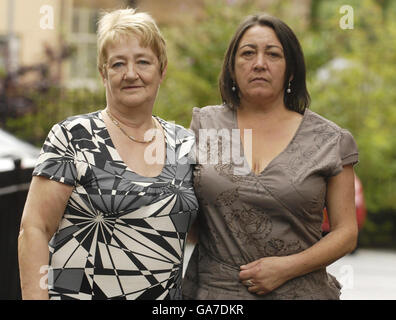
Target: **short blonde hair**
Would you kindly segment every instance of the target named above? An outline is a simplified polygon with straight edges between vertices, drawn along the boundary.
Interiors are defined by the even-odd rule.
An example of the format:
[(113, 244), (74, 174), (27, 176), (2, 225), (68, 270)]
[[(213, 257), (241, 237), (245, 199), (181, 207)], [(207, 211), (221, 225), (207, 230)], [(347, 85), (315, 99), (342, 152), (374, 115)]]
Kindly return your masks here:
[(103, 65), (107, 62), (106, 49), (107, 45), (118, 41), (124, 36), (128, 36), (132, 34), (140, 38), (140, 42), (143, 47), (150, 47), (156, 55), (159, 61), (161, 75), (167, 64), (166, 45), (165, 41), (153, 18), (148, 13), (137, 13), (135, 9), (121, 9), (110, 12), (105, 12), (98, 22), (97, 41), (97, 48), (98, 52), (97, 63), (100, 72), (103, 72)]

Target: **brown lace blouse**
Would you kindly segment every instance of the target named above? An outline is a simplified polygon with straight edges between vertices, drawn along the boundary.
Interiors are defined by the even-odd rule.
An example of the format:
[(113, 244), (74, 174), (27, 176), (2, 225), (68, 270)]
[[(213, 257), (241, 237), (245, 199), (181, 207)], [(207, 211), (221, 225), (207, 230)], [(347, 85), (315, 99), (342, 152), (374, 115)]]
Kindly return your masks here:
[[(195, 248), (188, 265), (183, 282), (183, 294), (185, 299), (339, 299), (340, 285), (334, 277), (327, 273), (325, 268), (291, 280), (267, 295), (261, 296), (249, 293), (246, 288), (239, 280), (240, 265), (246, 264), (263, 257), (291, 255), (306, 250), (322, 238), (321, 229), (326, 191), (327, 179), (341, 172), (344, 165), (358, 163), (358, 153), (356, 143), (350, 133), (312, 111), (307, 109), (294, 136), (286, 148), (258, 175), (251, 172), (243, 155), (243, 150), (237, 125), (236, 112), (225, 106), (210, 106), (200, 109), (194, 107), (191, 129), (195, 132), (198, 146), (198, 163), (195, 167), (194, 176), (194, 185), (200, 208), (198, 216), (199, 243)], [(202, 135), (202, 130), (211, 136), (216, 135), (212, 143)]]

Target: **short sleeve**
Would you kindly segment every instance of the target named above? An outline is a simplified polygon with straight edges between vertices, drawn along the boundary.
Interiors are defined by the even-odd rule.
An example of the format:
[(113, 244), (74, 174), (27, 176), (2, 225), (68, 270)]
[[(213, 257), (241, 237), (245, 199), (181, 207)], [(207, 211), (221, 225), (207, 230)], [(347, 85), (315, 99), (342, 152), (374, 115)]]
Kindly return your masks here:
[(358, 148), (356, 143), (351, 133), (347, 130), (343, 129), (342, 132), (340, 140), (340, 155), (342, 166), (348, 165), (350, 164), (354, 165), (358, 163)]
[(334, 169), (331, 175), (336, 175), (342, 171), (342, 167), (348, 165), (356, 165), (358, 162), (358, 148), (355, 140), (350, 132), (346, 129), (342, 129), (338, 143), (337, 154), (337, 164)]
[(33, 172), (33, 176), (42, 176), (52, 180), (73, 186), (76, 186), (77, 172), (75, 162), (75, 149), (72, 144), (72, 134), (61, 124), (57, 124), (52, 127), (44, 143), (34, 170)]

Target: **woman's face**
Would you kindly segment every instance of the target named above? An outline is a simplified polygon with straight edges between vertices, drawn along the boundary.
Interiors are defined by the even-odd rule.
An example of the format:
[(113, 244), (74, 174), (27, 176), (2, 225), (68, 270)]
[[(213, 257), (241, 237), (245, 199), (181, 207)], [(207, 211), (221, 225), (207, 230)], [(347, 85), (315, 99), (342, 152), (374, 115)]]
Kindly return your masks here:
[(113, 106), (120, 106), (129, 108), (134, 107), (152, 108), (160, 85), (165, 75), (165, 71), (161, 74), (160, 69), (159, 60), (153, 51), (148, 47), (142, 47), (138, 37), (132, 35), (127, 37), (122, 37), (120, 41), (110, 44), (106, 47), (107, 61), (102, 76), (106, 92), (107, 104)]
[(239, 89), (240, 99), (242, 106), (245, 102), (252, 103), (274, 102), (278, 100), (283, 102), (284, 88), (284, 80), (286, 68), (286, 61), (284, 55), (283, 48), (272, 28), (264, 26), (254, 26), (247, 30), (240, 41), (235, 57), (234, 67), (235, 73), (235, 78)]

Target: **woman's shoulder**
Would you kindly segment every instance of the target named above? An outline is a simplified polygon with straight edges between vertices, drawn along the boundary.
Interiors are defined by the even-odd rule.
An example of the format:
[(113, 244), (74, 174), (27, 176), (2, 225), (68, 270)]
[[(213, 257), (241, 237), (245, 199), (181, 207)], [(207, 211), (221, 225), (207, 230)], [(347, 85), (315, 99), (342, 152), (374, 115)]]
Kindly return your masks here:
[(87, 128), (87, 126), (91, 127), (92, 122), (95, 121), (101, 121), (100, 116), (100, 110), (89, 113), (76, 115), (75, 115), (68, 117), (65, 119), (57, 123), (55, 126), (59, 126), (63, 127), (69, 131), (72, 131), (79, 128)]
[(200, 123), (200, 128), (233, 128), (233, 121), (234, 117), (232, 109), (225, 105), (211, 105), (200, 108), (193, 108), (193, 123)]
[(196, 107), (193, 108), (193, 113), (198, 113), (203, 116), (211, 116), (215, 114), (219, 114), (222, 113), (222, 114), (226, 113), (230, 113), (232, 110), (227, 106), (223, 104), (221, 105), (211, 105), (205, 106), (200, 108)]
[(95, 111), (95, 112), (84, 114), (70, 116), (59, 122), (54, 124), (48, 134), (47, 139), (58, 139), (63, 141), (70, 140), (78, 139), (82, 138), (91, 139), (93, 135), (98, 132), (105, 128), (103, 121), (100, 116), (100, 111)]
[(344, 153), (350, 153), (357, 154), (357, 144), (354, 137), (349, 130), (341, 127), (334, 122), (308, 109), (306, 110), (307, 114), (305, 116), (306, 120), (305, 131), (306, 135), (310, 136), (316, 142), (322, 145), (326, 142), (332, 144), (336, 141), (339, 146), (339, 149)]
[(168, 121), (161, 118), (157, 116), (155, 116), (155, 117), (169, 133), (175, 133), (175, 136), (178, 137), (194, 137), (194, 135), (191, 131), (187, 129), (183, 126), (172, 121)]
[(315, 131), (321, 131), (323, 130), (330, 131), (341, 134), (345, 129), (342, 128), (334, 122), (315, 112), (309, 109), (306, 109), (306, 113), (305, 116), (306, 120), (311, 128)]
[[(343, 166), (350, 164), (355, 165), (358, 161), (358, 146), (353, 136), (349, 130), (341, 127), (334, 122), (310, 110), (307, 110), (305, 116), (307, 122), (305, 136), (311, 137), (310, 141), (315, 145), (316, 145), (318, 150), (324, 149), (327, 150), (326, 156), (329, 160), (331, 158), (338, 160), (335, 166), (329, 174), (331, 176), (335, 175), (341, 171)], [(330, 149), (326, 149), (326, 146), (332, 148)]]

